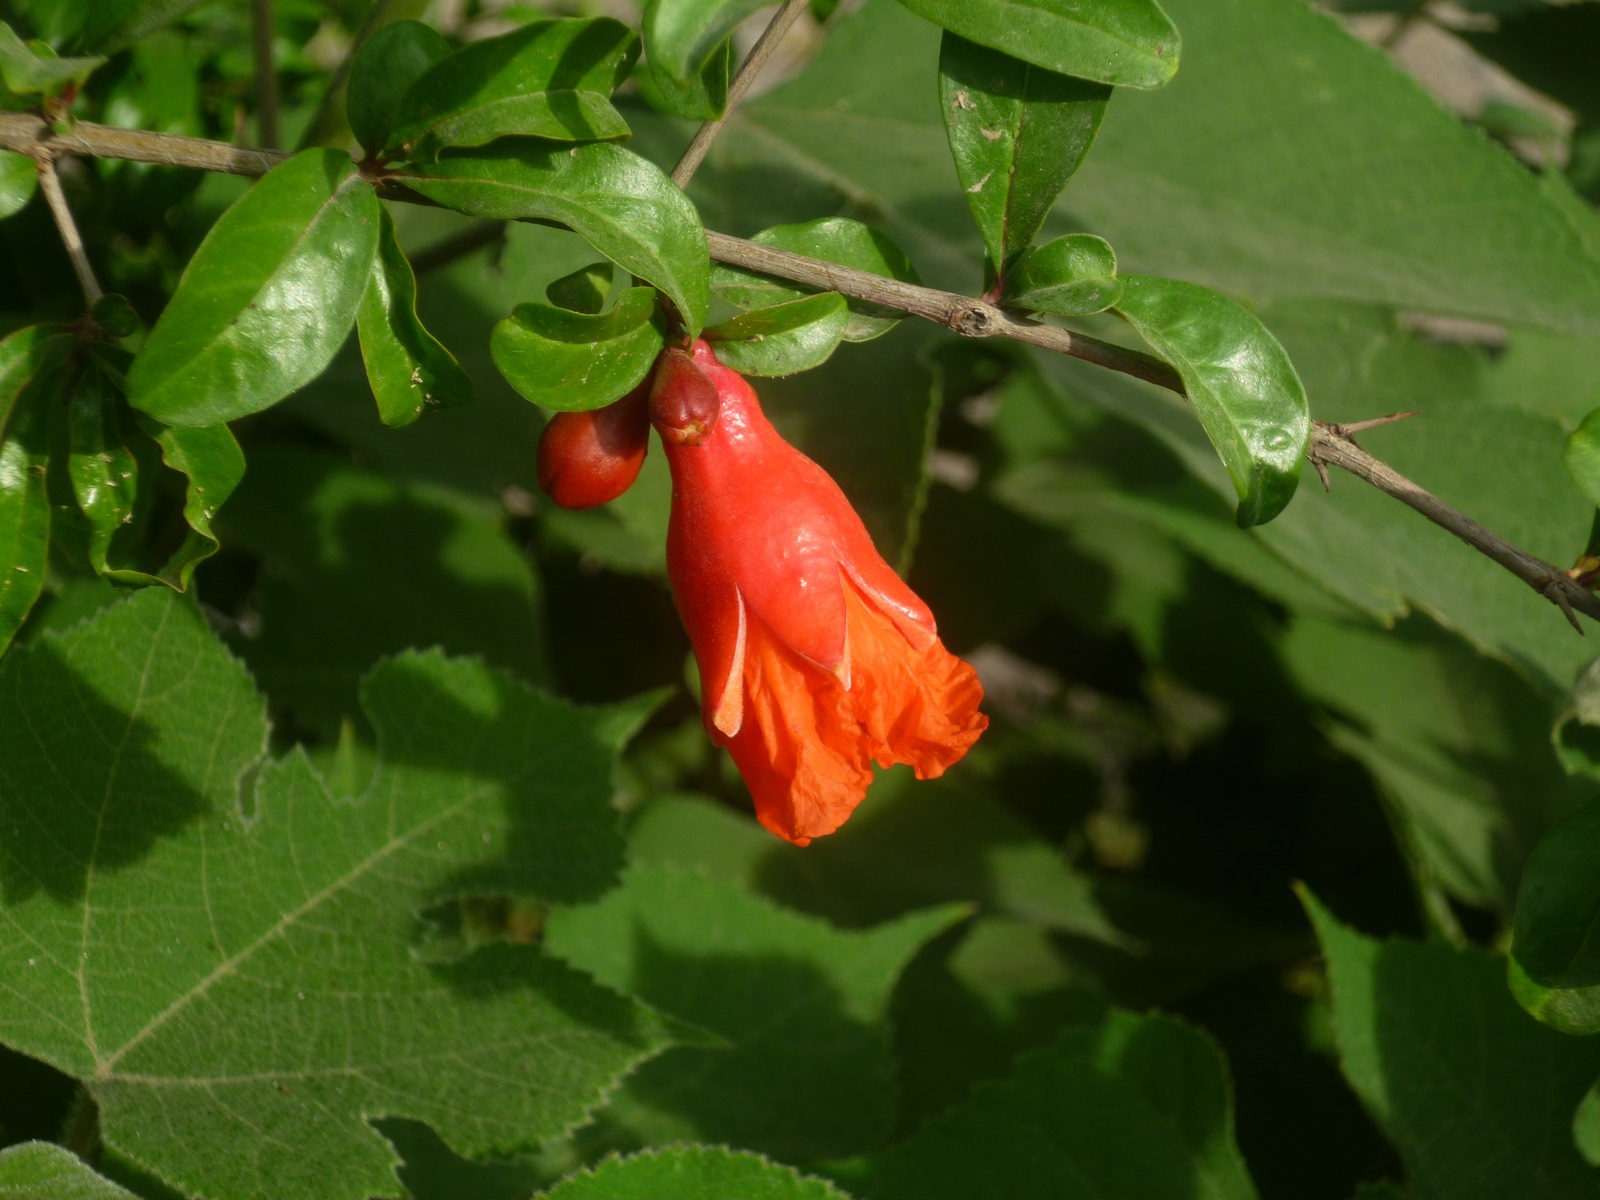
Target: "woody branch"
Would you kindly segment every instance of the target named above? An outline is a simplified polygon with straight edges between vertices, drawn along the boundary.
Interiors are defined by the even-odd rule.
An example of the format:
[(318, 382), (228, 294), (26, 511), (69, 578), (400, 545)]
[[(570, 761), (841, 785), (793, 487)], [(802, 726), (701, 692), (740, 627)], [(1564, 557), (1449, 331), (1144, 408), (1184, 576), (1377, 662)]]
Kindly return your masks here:
[[(1074, 357), (1183, 393), (1182, 381), (1171, 367), (1147, 354), (1017, 315), (984, 300), (901, 282), (714, 232), (706, 233), (712, 259), (816, 288), (826, 289), (938, 323), (964, 336), (1005, 338)], [(1362, 449), (1345, 426), (1313, 421), (1307, 458), (1321, 470), (1329, 464), (1365, 481), (1418, 512), (1510, 572), (1562, 610), (1579, 630), (1575, 612), (1600, 621), (1600, 599), (1560, 569), (1502, 539)], [(37, 114), (0, 112), (0, 146), (41, 159), (72, 155), (128, 160), (249, 176), (260, 176), (288, 157), (283, 153), (148, 131), (133, 131), (82, 122), (59, 134)], [(426, 203), (406, 189), (385, 188), (387, 199)]]

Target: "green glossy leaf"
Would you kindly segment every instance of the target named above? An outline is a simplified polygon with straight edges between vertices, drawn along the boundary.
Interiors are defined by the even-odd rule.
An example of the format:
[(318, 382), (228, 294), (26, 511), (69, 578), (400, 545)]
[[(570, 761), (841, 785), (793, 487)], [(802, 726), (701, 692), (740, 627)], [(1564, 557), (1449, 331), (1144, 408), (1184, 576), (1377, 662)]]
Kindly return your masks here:
[(1089, 5), (1076, 0), (900, 0), (909, 10), (979, 45), (989, 47), (1057, 73), (1108, 84), (1140, 88), (1155, 88), (1167, 82), (1178, 68), (1180, 42), (1178, 30), (1155, 0), (1097, 0)]
[(1573, 1126), (1574, 1141), (1580, 1154), (1591, 1166), (1600, 1167), (1600, 1082), (1585, 1094), (1574, 1115)]
[(173, 298), (156, 323), (128, 375), (130, 403), (167, 424), (203, 427), (268, 408), (322, 372), (337, 352), (354, 321), (378, 246), (379, 202), (345, 153), (317, 148), (296, 155), (268, 173), (218, 220), (188, 265)]
[(491, 352), (501, 373), (522, 396), (539, 405), (561, 411), (582, 411), (603, 407), (635, 388), (645, 377), (665, 342), (664, 326), (657, 314), (653, 288), (632, 288), (623, 292), (610, 310), (593, 316), (541, 304), (520, 304), (511, 315), (497, 324), (491, 336)]
[(613, 266), (608, 262), (598, 262), (556, 279), (547, 286), (546, 295), (551, 304), (573, 312), (598, 315), (603, 309), (613, 281)]
[[(916, 271), (904, 254), (884, 232), (849, 218), (831, 217), (791, 225), (775, 226), (755, 234), (752, 241), (906, 282), (920, 283)], [(712, 269), (712, 285), (719, 297), (743, 308), (767, 307), (810, 294), (807, 290), (785, 281), (719, 264)], [(892, 329), (904, 316), (897, 311), (850, 298), (850, 318), (842, 338), (855, 343), (870, 340)]]
[(861, 1200), (964, 1200), (976, 1196), (1003, 1196), (1017, 1200), (1149, 1200), (1154, 1197), (1203, 1196), (1220, 1200), (1254, 1200), (1256, 1193), (1235, 1143), (1230, 1088), (1224, 1058), (1209, 1036), (1171, 1017), (1112, 1012), (1099, 1025), (1067, 1031), (1052, 1047), (1023, 1056), (1009, 1078), (983, 1089), (887, 1152), (830, 1172)]
[(28, 156), (5, 150), (0, 150), (0, 219), (11, 216), (22, 209), (32, 197), (37, 187), (37, 166)]
[(166, 465), (187, 478), (183, 515), (188, 528), (183, 541), (160, 572), (161, 581), (186, 591), (195, 568), (220, 548), (211, 524), (216, 513), (243, 479), (246, 459), (227, 425), (194, 428), (161, 426), (145, 417), (142, 423), (146, 433), (156, 440)]
[(35, 326), (22, 329), (0, 342), (0, 653), (4, 652), (41, 593), (48, 564), (50, 505), (46, 487), (49, 454), (48, 407), (59, 402), (63, 386), (62, 365), (75, 342), (70, 333), (60, 326)]
[(61, 1146), (44, 1142), (27, 1142), (0, 1150), (0, 1200), (137, 1200), (134, 1194), (98, 1175), (75, 1154)]
[(627, 76), (638, 54), (638, 35), (612, 18), (536, 21), (503, 35), (474, 42), (431, 67), (414, 82), (399, 103), (385, 148), (404, 149), (410, 156), (432, 160), (443, 147), (480, 146), (510, 134), (567, 141), (627, 137), (629, 129), (608, 98)]
[(100, 56), (60, 58), (51, 53), (42, 53), (20, 39), (8, 23), (0, 21), (0, 80), (10, 92), (25, 95), (56, 93), (69, 84), (78, 85), (107, 60)]
[(1513, 993), (1529, 1012), (1551, 1026), (1569, 1034), (1600, 1034), (1600, 870), (1600, 801), (1590, 803), (1550, 830), (1528, 858), (1517, 900), (1514, 935), (1507, 966)]
[(1568, 438), (1565, 450), (1565, 462), (1568, 472), (1591, 502), (1600, 507), (1600, 408), (1588, 414)]
[(716, 48), (701, 70), (686, 82), (680, 82), (658, 67), (653, 60), (647, 60), (646, 70), (639, 78), (642, 93), (653, 106), (669, 114), (700, 121), (719, 119), (725, 113), (729, 88), (733, 72), (733, 41), (728, 37)]
[(97, 1106), (105, 1146), (181, 1192), (227, 1200), (280, 1192), (321, 1200), (394, 1194), (394, 1153), (366, 1119), (375, 1112), (427, 1121), (465, 1154), (508, 1153), (569, 1130), (630, 1068), (673, 1040), (672, 1023), (580, 976), (531, 945), (491, 944), (452, 960), (418, 954), (418, 910), (467, 891), (573, 901), (606, 889), (620, 852), (609, 782), (618, 742), (641, 718), (638, 708), (575, 710), (476, 664), (431, 653), (389, 661), (367, 678), (363, 700), (378, 737), (370, 784), (360, 794), (339, 793), (301, 751), (261, 766), (268, 734), (262, 700), (192, 604), (163, 589), (147, 589), (62, 634), (43, 634), (0, 663), (0, 883), (5, 906), (0, 926), (0, 1038), (84, 1081)]
[(293, 726), (331, 740), (346, 720), (359, 720), (358, 682), (379, 658), (415, 646), (439, 646), (451, 654), (473, 655), (524, 680), (539, 682), (547, 678), (541, 588), (523, 547), (506, 535), (500, 506), (439, 488), (407, 483), (350, 465), (331, 454), (259, 444), (251, 449), (249, 472), (218, 521), (227, 543), (262, 560), (262, 578), (251, 600), (260, 628), (237, 646), (277, 708)]
[(350, 70), (347, 99), (349, 125), (359, 143), (369, 152), (383, 151), (389, 144), (389, 134), (408, 89), (432, 67), (452, 54), (449, 45), (432, 27), (417, 21), (401, 20), (376, 29), (359, 47)]
[(658, 77), (664, 75), (681, 89), (688, 89), (722, 49), (738, 24), (763, 7), (766, 0), (649, 0), (644, 12), (642, 30), (649, 63)]
[(1532, 1196), (1590, 1197), (1596, 1193), (1597, 1177), (1576, 1151), (1571, 1129), (1573, 1112), (1600, 1070), (1600, 1039), (1572, 1039), (1545, 1027), (1519, 1008), (1508, 992), (1500, 959), (1475, 949), (1454, 949), (1443, 944), (1372, 940), (1338, 922), (1313, 896), (1301, 895), (1322, 944), (1332, 989), (1335, 1028), (1344, 1075), (1374, 1121), (1399, 1150), (1415, 1194), (1463, 1200), (1525, 1200)]
[(1101, 238), (1086, 233), (1061, 236), (1027, 252), (1020, 258), (1006, 280), (1005, 301), (1008, 305), (1032, 311), (1064, 316), (1084, 316), (1101, 311), (1117, 302), (1121, 293), (1115, 254), (1111, 246)]
[(140, 328), (140, 321), (136, 311), (125, 297), (118, 294), (107, 294), (100, 297), (90, 309), (90, 318), (112, 337), (120, 339), (132, 336)]
[(571, 228), (616, 264), (661, 289), (675, 303), (691, 335), (697, 335), (704, 322), (708, 299), (709, 258), (699, 215), (687, 198), (656, 165), (625, 149), (603, 142), (572, 147), (494, 149), (445, 159), (406, 181), (429, 198), (469, 215), (497, 219), (547, 220)]
[(622, 1158), (608, 1158), (595, 1167), (564, 1180), (540, 1196), (544, 1200), (664, 1200), (668, 1197), (693, 1197), (697, 1200), (849, 1200), (825, 1180), (803, 1176), (793, 1169), (750, 1153), (717, 1146), (676, 1146)]
[(1240, 502), (1236, 520), (1242, 528), (1268, 522), (1286, 507), (1298, 486), (1309, 436), (1309, 408), (1304, 388), (1283, 347), (1261, 321), (1237, 302), (1193, 284), (1144, 276), (1124, 276), (1117, 311), (1129, 320), (1145, 341), (1181, 374), (1189, 400), (1228, 471)]
[(784, 376), (814, 368), (826, 361), (837, 347), (850, 317), (844, 297), (834, 292), (823, 292), (767, 308), (753, 309), (705, 331), (706, 338), (713, 343), (719, 361), (745, 375)]
[(416, 310), (417, 285), (414, 270), (396, 238), (393, 221), (386, 208), (379, 206), (379, 244), (355, 321), (368, 379), (384, 423), (396, 427), (408, 425), (430, 407), (453, 407), (472, 402), (474, 395), (472, 383), (449, 350), (422, 325)]
[(545, 947), (603, 983), (720, 1036), (725, 1046), (675, 1048), (633, 1074), (592, 1127), (579, 1135), (585, 1151), (698, 1139), (736, 1145), (795, 1160), (852, 1152), (874, 1144), (887, 1133), (892, 1114), (893, 1069), (886, 1019), (894, 982), (920, 947), (963, 915), (958, 907), (925, 910), (863, 932), (844, 932), (694, 874), (635, 867), (624, 873), (624, 884), (594, 905), (553, 911), (546, 926)]
[(941, 44), (939, 75), (941, 109), (958, 176), (993, 267), (1004, 276), (1014, 259), (1030, 246), (1060, 194), (1091, 148), (1110, 98), (1111, 87), (1058, 74), (946, 32)]
[(138, 462), (126, 443), (119, 412), (121, 392), (96, 364), (90, 363), (79, 371), (65, 399), (70, 445), (67, 472), (78, 507), (89, 523), (88, 560), (96, 572), (126, 582), (155, 582), (145, 572), (114, 569), (109, 560), (113, 537), (132, 519), (139, 485)]

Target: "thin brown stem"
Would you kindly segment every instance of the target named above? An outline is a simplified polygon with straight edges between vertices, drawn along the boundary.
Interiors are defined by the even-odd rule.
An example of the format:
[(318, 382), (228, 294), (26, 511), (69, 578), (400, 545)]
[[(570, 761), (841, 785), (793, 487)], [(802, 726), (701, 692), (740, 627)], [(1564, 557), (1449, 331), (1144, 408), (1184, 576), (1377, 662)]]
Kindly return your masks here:
[(279, 144), (279, 104), (276, 67), (274, 53), (275, 22), (272, 0), (251, 0), (253, 62), (257, 105), (258, 140), (265, 149), (276, 149)]
[(703, 161), (730, 114), (748, 92), (789, 29), (808, 6), (809, 0), (787, 0), (768, 25), (741, 66), (730, 85), (723, 117), (703, 123), (671, 174), (673, 182), (685, 189)]
[(37, 157), (39, 184), (58, 230), (64, 247), (81, 286), (87, 307), (91, 308), (103, 297), (103, 292), (95, 276), (79, 231), (64, 194), (51, 156), (46, 154)]
[[(835, 290), (847, 296), (933, 321), (968, 337), (1002, 337), (1079, 358), (1184, 394), (1182, 380), (1170, 366), (1144, 353), (1016, 315), (986, 301), (901, 282), (710, 231), (708, 235), (711, 256), (718, 261), (820, 289)], [(1380, 489), (1423, 515), (1515, 575), (1569, 616), (1578, 611), (1600, 621), (1600, 599), (1562, 570), (1510, 544), (1363, 450), (1351, 437), (1352, 427), (1313, 422), (1307, 457), (1321, 473), (1331, 464)], [(140, 161), (253, 176), (265, 173), (287, 156), (280, 153), (245, 149), (211, 141), (82, 123), (59, 135), (38, 115), (0, 112), (0, 147), (46, 159), (65, 153)], [(489, 226), (462, 234), (460, 244), (474, 249), (490, 241)], [(386, 189), (384, 195), (397, 200), (421, 200), (403, 189)], [(434, 267), (449, 260), (435, 252)]]

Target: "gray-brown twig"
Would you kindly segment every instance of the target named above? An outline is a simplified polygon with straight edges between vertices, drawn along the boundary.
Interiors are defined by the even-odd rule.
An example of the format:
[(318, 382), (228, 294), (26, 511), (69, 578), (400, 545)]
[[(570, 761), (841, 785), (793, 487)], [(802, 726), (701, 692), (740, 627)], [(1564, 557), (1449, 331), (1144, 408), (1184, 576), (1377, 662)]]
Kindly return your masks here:
[(87, 252), (59, 181), (52, 156), (47, 153), (36, 157), (39, 184), (58, 230), (64, 247), (83, 291), (87, 308), (92, 308), (101, 298), (103, 293), (88, 258)]
[[(1009, 313), (985, 301), (902, 282), (708, 231), (709, 250), (715, 260), (816, 288), (830, 290), (939, 323), (965, 336), (1007, 338), (1082, 359), (1184, 394), (1182, 380), (1171, 367), (1147, 354)], [(1516, 576), (1563, 611), (1576, 626), (1575, 611), (1600, 621), (1600, 600), (1562, 570), (1506, 542), (1360, 448), (1350, 435), (1350, 428), (1313, 422), (1307, 458), (1321, 471), (1331, 464), (1373, 485), (1428, 518)], [(245, 149), (211, 141), (82, 123), (59, 135), (38, 115), (0, 112), (0, 146), (45, 160), (65, 153), (124, 159), (253, 176), (263, 174), (287, 156), (280, 153)], [(405, 192), (392, 198), (419, 199)]]
[(809, 5), (809, 0), (786, 0), (753, 47), (730, 84), (723, 117), (702, 124), (672, 172), (671, 179), (681, 188), (685, 189), (706, 156), (730, 113), (747, 93), (789, 29)]

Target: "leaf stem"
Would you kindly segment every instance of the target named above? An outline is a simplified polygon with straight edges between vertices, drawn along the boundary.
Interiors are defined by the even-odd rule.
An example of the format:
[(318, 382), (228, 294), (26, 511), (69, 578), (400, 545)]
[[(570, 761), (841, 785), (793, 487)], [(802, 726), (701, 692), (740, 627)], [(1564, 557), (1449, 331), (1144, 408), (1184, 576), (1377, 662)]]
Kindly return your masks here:
[(59, 232), (62, 242), (82, 289), (87, 308), (91, 308), (103, 297), (103, 292), (95, 276), (79, 231), (63, 192), (55, 167), (53, 154), (47, 151), (35, 154), (40, 186)]
[(732, 111), (748, 92), (789, 29), (808, 6), (810, 0), (786, 0), (761, 35), (729, 86), (726, 107), (723, 116), (702, 124), (672, 172), (670, 177), (679, 188), (686, 188), (706, 156)]
[[(983, 300), (905, 283), (708, 230), (708, 247), (715, 260), (841, 294), (936, 322), (967, 337), (1001, 337), (1075, 357), (1183, 393), (1182, 381), (1172, 367), (1142, 352), (1012, 314)], [(1565, 572), (1505, 541), (1363, 450), (1352, 438), (1350, 427), (1313, 421), (1307, 458), (1320, 470), (1331, 464), (1370, 484), (1418, 512), (1516, 576), (1556, 606), (1577, 626), (1576, 612), (1600, 621), (1600, 600)], [(0, 112), (0, 146), (45, 160), (61, 154), (79, 154), (257, 176), (278, 165), (287, 155), (181, 136), (128, 130), (82, 122), (58, 134), (37, 114)], [(383, 193), (390, 199), (427, 203), (409, 190), (390, 188)], [(476, 229), (460, 240), (474, 249), (486, 243), (488, 234)]]
[(279, 103), (274, 51), (275, 20), (272, 0), (252, 0), (251, 7), (252, 28), (252, 47), (257, 105), (258, 138), (264, 149), (275, 150), (279, 144)]

